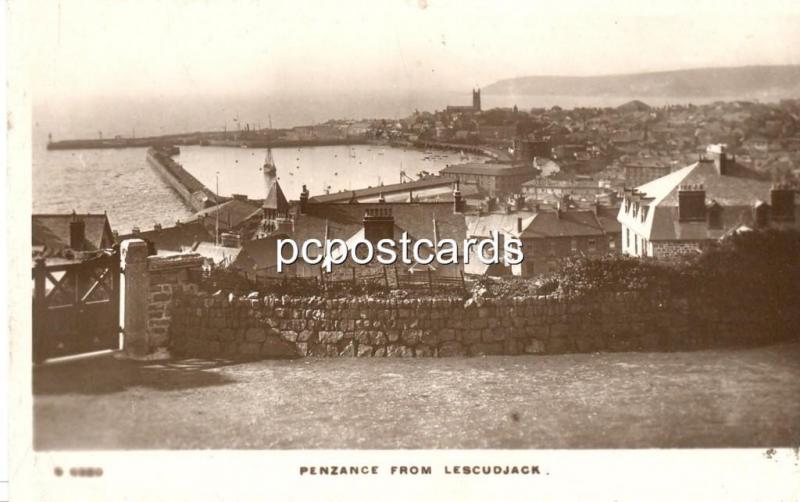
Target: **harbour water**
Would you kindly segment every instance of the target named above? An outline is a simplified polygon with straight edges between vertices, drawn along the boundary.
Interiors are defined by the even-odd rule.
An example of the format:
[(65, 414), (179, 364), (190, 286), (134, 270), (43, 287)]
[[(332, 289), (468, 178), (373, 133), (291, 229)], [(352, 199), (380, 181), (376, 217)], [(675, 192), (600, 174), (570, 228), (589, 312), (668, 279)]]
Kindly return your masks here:
[[(113, 229), (125, 234), (134, 227), (151, 228), (156, 222), (169, 227), (179, 219), (185, 220), (192, 214), (177, 195), (158, 176), (146, 160), (146, 148), (96, 150), (47, 151), (44, 142), (34, 142), (32, 181), (33, 213), (107, 212)], [(303, 183), (307, 185), (313, 195), (323, 194), (328, 186), (332, 192), (399, 182), (401, 169), (414, 179), (420, 171), (436, 172), (447, 164), (462, 162), (459, 153), (427, 152), (420, 150), (359, 145), (343, 146), (272, 149), (279, 180), (288, 199), (298, 198)], [(239, 193), (255, 198), (263, 198), (265, 189), (260, 168), (263, 164), (266, 150), (217, 147), (186, 146), (175, 159), (212, 190), (216, 190), (217, 172), (219, 172), (219, 194), (224, 195)]]
[(81, 213), (100, 213), (107, 212), (112, 228), (122, 233), (127, 233), (135, 226), (150, 228), (156, 223), (172, 225), (179, 219), (186, 219), (191, 213), (173, 190), (162, 181), (146, 160), (146, 149), (142, 148), (111, 150), (81, 150), (47, 151), (43, 144), (33, 144), (32, 187), (33, 213), (68, 213), (74, 211)]
[[(355, 145), (273, 149), (273, 156), (277, 169), (278, 179), (287, 198), (295, 199), (299, 196), (302, 185), (306, 184), (312, 196), (323, 194), (328, 190), (336, 192), (400, 182), (400, 171), (415, 179), (421, 171), (435, 173), (448, 164), (464, 162), (459, 153), (429, 152), (413, 149), (394, 148), (370, 145)], [(261, 169), (267, 149), (252, 149), (217, 147), (185, 146), (175, 160), (212, 190), (216, 190), (218, 176), (220, 195), (228, 196), (234, 193), (245, 194), (252, 198), (264, 198), (265, 190)]]

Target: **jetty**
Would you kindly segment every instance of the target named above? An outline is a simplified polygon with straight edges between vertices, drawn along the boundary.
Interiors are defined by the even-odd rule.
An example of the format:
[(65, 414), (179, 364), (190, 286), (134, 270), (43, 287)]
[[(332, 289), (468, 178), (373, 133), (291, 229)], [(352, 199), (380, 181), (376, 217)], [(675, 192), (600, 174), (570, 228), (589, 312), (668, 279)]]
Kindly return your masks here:
[(220, 197), (209, 189), (190, 173), (184, 169), (182, 165), (174, 160), (171, 156), (179, 154), (179, 148), (174, 146), (167, 147), (150, 147), (147, 152), (147, 161), (154, 168), (156, 172), (182, 199), (193, 211), (200, 211), (218, 204), (227, 200)]
[(230, 147), (235, 148), (279, 148), (350, 145), (359, 145), (368, 143), (367, 139), (358, 137), (346, 138), (315, 138), (298, 140), (281, 138), (252, 138), (232, 139), (227, 137), (231, 133), (219, 132), (194, 132), (196, 133), (166, 135), (137, 138), (119, 137), (107, 139), (100, 138), (94, 139), (81, 139), (54, 141), (48, 141), (47, 150), (104, 149), (135, 148), (164, 147), (174, 145), (186, 146), (190, 145)]

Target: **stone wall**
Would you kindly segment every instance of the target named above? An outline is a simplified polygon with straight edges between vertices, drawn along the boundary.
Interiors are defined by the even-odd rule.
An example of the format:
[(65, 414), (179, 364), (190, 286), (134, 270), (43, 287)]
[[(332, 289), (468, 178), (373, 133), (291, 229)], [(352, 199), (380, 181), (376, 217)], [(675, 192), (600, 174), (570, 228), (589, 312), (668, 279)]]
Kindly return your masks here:
[(673, 258), (681, 256), (696, 254), (703, 248), (697, 241), (661, 241), (652, 243), (653, 251), (653, 256), (657, 258)]
[(723, 316), (714, 305), (702, 301), (653, 293), (619, 293), (572, 300), (554, 297), (533, 297), (502, 299), (468, 299), (446, 297), (411, 299), (386, 299), (359, 297), (336, 299), (260, 296), (236, 297), (232, 295), (197, 293), (190, 289), (173, 287), (172, 313), (169, 330), (171, 352), (178, 356), (223, 357), (296, 357), (311, 356), (334, 357), (416, 357), (539, 354), (578, 352), (646, 350), (681, 350), (746, 343), (766, 342), (771, 333), (758, 316), (748, 316), (746, 311)]
[(198, 254), (185, 254), (165, 257), (153, 256), (147, 258), (147, 279), (148, 283), (146, 332), (149, 352), (168, 347), (169, 343), (169, 330), (172, 320), (173, 300), (178, 293), (196, 294), (199, 290), (196, 282), (190, 274), (201, 269), (204, 259)]

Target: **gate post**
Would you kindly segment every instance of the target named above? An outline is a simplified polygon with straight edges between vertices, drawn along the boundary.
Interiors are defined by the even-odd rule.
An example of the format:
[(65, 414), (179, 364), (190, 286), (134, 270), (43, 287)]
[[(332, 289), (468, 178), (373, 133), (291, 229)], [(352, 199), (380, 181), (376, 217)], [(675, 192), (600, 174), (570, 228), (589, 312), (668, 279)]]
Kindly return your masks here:
[(149, 282), (147, 258), (148, 254), (148, 246), (146, 242), (140, 239), (129, 239), (121, 243), (121, 266), (124, 270), (124, 306), (123, 349), (125, 353), (131, 356), (145, 356), (149, 350), (149, 345), (147, 333), (147, 312), (149, 289)]
[(48, 320), (46, 298), (46, 266), (44, 257), (36, 258), (34, 269), (33, 267), (34, 285), (33, 318), (32, 329), (33, 327), (32, 351), (33, 361), (36, 363), (43, 361), (45, 353), (45, 341), (42, 335), (43, 330)]

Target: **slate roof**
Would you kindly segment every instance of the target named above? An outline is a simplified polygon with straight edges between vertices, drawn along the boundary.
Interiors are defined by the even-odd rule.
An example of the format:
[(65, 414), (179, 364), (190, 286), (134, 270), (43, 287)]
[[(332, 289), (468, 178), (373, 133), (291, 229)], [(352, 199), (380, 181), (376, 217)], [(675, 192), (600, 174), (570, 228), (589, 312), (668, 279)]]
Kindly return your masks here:
[[(754, 203), (759, 200), (769, 201), (771, 197), (770, 192), (772, 185), (760, 175), (738, 164), (731, 164), (726, 175), (719, 175), (714, 163), (710, 161), (699, 161), (638, 187), (637, 190), (650, 199), (648, 213), (644, 221), (626, 214), (623, 205), (618, 214), (618, 220), (649, 240), (653, 241), (676, 240), (703, 240), (720, 238), (733, 227), (752, 224)], [(722, 208), (721, 215), (722, 229), (709, 229), (706, 221), (684, 222), (679, 221), (678, 208), (678, 193), (680, 186), (685, 184), (696, 185), (703, 185), (707, 204), (718, 203)], [(800, 220), (796, 218), (795, 226)]]
[(274, 180), (271, 186), (268, 194), (263, 203), (263, 208), (276, 210), (280, 213), (287, 213), (289, 209), (289, 204), (277, 180)]
[(258, 206), (251, 201), (245, 201), (237, 199), (232, 199), (221, 204), (210, 207), (194, 214), (190, 221), (198, 221), (205, 217), (204, 224), (210, 233), (213, 235), (216, 224), (216, 215), (219, 213), (220, 230), (225, 230), (236, 227), (258, 210)]
[(482, 175), (501, 176), (528, 175), (535, 176), (540, 172), (536, 169), (528, 166), (512, 166), (508, 164), (488, 163), (466, 163), (464, 164), (450, 165), (441, 170), (439, 174), (465, 174)]
[(436, 219), (440, 239), (449, 238), (456, 240), (459, 244), (459, 250), (466, 235), (466, 225), (464, 215), (453, 211), (453, 204), (449, 202), (395, 203), (390, 202), (382, 203), (341, 204), (335, 203), (320, 203), (308, 202), (305, 214), (295, 214), (293, 238), (299, 243), (312, 238), (322, 240), (326, 238), (326, 226), (329, 239), (337, 238), (347, 240), (362, 228), (364, 214), (367, 208), (390, 208), (396, 225), (418, 239), (424, 238), (433, 240), (433, 220)]
[(277, 264), (277, 240), (288, 238), (285, 233), (271, 235), (265, 238), (247, 241), (243, 243), (240, 251), (234, 260), (232, 266), (246, 272), (252, 272), (265, 271), (276, 268)]
[(523, 218), (523, 228), (532, 221), (534, 212), (523, 211), (511, 213), (491, 213), (479, 215), (467, 215), (468, 229), (469, 236), (484, 237), (489, 237), (492, 230), (504, 233), (511, 233), (516, 234), (518, 218)]
[(52, 251), (58, 251), (70, 247), (70, 223), (75, 217), (84, 222), (84, 238), (83, 249), (89, 251), (112, 246), (114, 242), (111, 228), (107, 215), (103, 214), (32, 214), (32, 246), (43, 246)]
[(617, 219), (617, 215), (619, 211), (619, 206), (597, 206), (596, 219), (607, 234), (618, 234), (622, 232), (621, 224)]
[(452, 186), (454, 182), (453, 178), (446, 177), (433, 176), (424, 179), (411, 182), (390, 184), (381, 186), (329, 194), (318, 195), (311, 198), (311, 200), (319, 203), (328, 202), (347, 202), (352, 198), (354, 193), (357, 198), (362, 198), (380, 195), (382, 193), (386, 194), (398, 192), (405, 192), (427, 188), (442, 186)]
[(182, 223), (176, 226), (150, 230), (118, 236), (117, 241), (120, 242), (126, 239), (137, 238), (145, 240), (153, 243), (158, 251), (174, 251), (179, 252), (191, 247), (200, 242), (214, 242), (213, 234), (209, 232), (201, 222), (196, 220), (188, 223)]
[(592, 210), (567, 210), (560, 212), (560, 217), (558, 211), (544, 211), (535, 213), (527, 225), (523, 221), (523, 232), (519, 235), (520, 239), (590, 236), (604, 236), (604, 229)]

